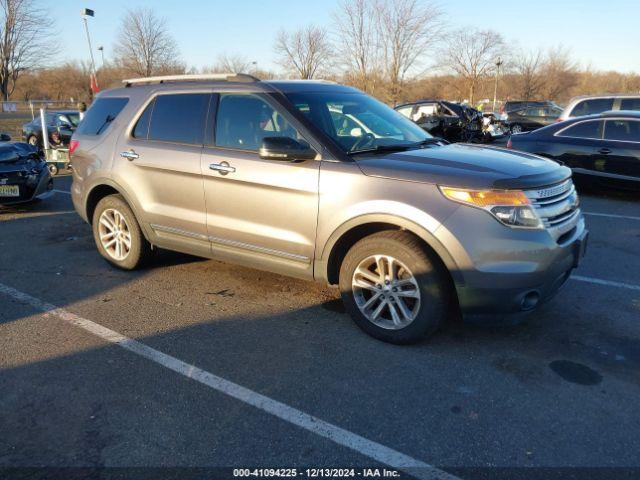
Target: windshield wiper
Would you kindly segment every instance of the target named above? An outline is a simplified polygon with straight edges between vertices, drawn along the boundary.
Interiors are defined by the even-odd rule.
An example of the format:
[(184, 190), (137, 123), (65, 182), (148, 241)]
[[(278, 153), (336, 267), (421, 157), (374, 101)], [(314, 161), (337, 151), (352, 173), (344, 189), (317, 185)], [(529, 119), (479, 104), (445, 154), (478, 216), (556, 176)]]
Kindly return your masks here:
[(428, 138), (419, 142), (407, 144), (400, 144), (380, 145), (370, 149), (357, 150), (347, 153), (350, 155), (368, 153), (382, 153), (398, 151), (404, 151), (414, 149), (419, 149), (425, 146), (430, 145), (441, 145), (445, 143), (441, 139), (433, 138)]

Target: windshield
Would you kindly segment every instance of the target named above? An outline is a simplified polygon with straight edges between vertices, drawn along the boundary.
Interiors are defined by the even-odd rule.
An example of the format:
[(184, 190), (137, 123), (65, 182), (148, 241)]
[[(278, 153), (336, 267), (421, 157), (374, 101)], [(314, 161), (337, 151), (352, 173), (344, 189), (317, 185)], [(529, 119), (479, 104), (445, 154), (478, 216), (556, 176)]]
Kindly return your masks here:
[(286, 95), (297, 109), (335, 141), (348, 154), (394, 147), (402, 148), (414, 146), (433, 138), (413, 122), (384, 104), (365, 94), (350, 93), (317, 92), (313, 93), (290, 93)]

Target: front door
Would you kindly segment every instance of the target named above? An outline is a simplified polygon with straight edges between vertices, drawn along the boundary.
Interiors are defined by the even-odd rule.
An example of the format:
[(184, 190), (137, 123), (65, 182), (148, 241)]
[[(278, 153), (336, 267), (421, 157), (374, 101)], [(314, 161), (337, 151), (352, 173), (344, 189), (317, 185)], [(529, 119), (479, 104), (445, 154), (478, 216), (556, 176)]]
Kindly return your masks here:
[(211, 94), (207, 92), (189, 93), (159, 94), (150, 101), (129, 133), (120, 139), (114, 160), (116, 164), (113, 170), (118, 182), (125, 185), (126, 190), (135, 193), (141, 219), (153, 232), (155, 243), (164, 247), (208, 255), (210, 251), (207, 233), (203, 181), (200, 163), (204, 140), (204, 131)]
[(305, 278), (312, 277), (318, 205), (319, 160), (291, 161), (262, 160), (257, 152), (264, 137), (289, 137), (303, 141), (297, 121), (282, 107), (266, 96), (257, 94), (223, 93), (219, 95), (215, 127), (215, 139), (204, 149), (202, 158), (208, 229), (213, 255), (219, 258)]

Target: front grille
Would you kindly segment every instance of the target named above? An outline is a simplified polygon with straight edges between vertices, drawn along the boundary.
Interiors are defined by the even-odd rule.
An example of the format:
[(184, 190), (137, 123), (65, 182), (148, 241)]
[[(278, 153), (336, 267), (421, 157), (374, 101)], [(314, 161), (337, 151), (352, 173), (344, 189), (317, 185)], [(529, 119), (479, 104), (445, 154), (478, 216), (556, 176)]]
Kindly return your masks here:
[(541, 219), (544, 225), (557, 242), (561, 243), (571, 236), (571, 232), (575, 229), (580, 217), (579, 199), (571, 178), (561, 183), (538, 189), (526, 191), (527, 196)]

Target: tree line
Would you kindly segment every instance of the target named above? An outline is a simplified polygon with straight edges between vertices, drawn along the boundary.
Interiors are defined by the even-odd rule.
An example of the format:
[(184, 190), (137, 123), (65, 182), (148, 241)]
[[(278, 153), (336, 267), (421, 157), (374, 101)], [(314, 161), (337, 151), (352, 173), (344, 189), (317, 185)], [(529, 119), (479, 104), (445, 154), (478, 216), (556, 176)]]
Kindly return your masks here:
[[(563, 102), (578, 94), (610, 92), (640, 92), (640, 75), (599, 71), (577, 63), (566, 48), (559, 46), (544, 51), (518, 48), (496, 31), (473, 27), (451, 28), (445, 14), (438, 5), (430, 0), (341, 0), (332, 13), (330, 25), (306, 25), (294, 30), (280, 30), (273, 40), (273, 53), (280, 71), (260, 70), (255, 60), (239, 52), (221, 52), (214, 64), (200, 69), (191, 68), (185, 63), (164, 19), (149, 8), (128, 9), (122, 18), (113, 47), (114, 57), (98, 69), (97, 78), (101, 88), (116, 86), (123, 78), (178, 73), (219, 72), (245, 72), (264, 78), (280, 77), (310, 79), (325, 78), (354, 86), (391, 104), (422, 98), (441, 98), (472, 103), (493, 98), (496, 74), (499, 78), (497, 99), (539, 100), (545, 99)], [(88, 101), (91, 96), (88, 79), (91, 72), (88, 62), (70, 61), (60, 65), (50, 65), (39, 52), (53, 50), (54, 27), (38, 0), (0, 0), (0, 93), (4, 99), (21, 100), (39, 99)]]

